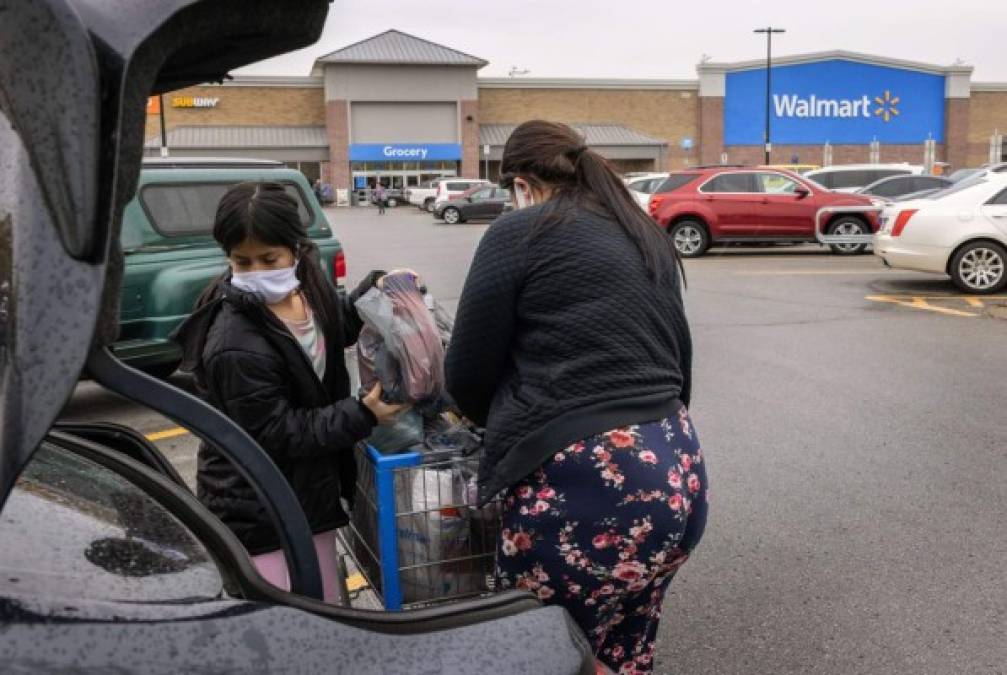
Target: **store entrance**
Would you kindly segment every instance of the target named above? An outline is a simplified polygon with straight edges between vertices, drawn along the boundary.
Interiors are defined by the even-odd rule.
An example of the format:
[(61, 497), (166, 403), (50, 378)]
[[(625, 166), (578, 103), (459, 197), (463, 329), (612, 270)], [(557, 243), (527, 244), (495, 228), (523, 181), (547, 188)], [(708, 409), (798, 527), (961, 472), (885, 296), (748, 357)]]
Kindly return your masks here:
[(385, 162), (351, 162), (351, 171), (355, 205), (371, 205), (371, 192), (379, 180), (385, 188), (389, 207), (406, 203), (405, 193), (407, 189), (417, 187), (436, 178), (458, 176), (457, 162), (404, 163)]

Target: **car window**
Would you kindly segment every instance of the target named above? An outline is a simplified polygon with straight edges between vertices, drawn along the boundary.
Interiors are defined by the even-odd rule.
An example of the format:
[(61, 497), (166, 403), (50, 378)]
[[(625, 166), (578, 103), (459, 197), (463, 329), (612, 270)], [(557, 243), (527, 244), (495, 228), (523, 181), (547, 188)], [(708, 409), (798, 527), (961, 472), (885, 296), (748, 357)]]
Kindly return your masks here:
[(798, 186), (797, 182), (781, 174), (773, 173), (759, 173), (757, 176), (757, 183), (756, 187), (762, 192), (780, 194), (792, 194)]
[(932, 176), (916, 176), (912, 179), (914, 187), (914, 191), (919, 191), (945, 187), (948, 185), (947, 181), (940, 177)]
[[(211, 234), (218, 203), (227, 190), (236, 183), (197, 183), (183, 184), (163, 183), (147, 184), (140, 192), (139, 199), (155, 229), (164, 236), (173, 237), (207, 235)], [(292, 183), (284, 183), (284, 188), (297, 202), (302, 223), (308, 225), (311, 221), (311, 214), (298, 186)]]
[(495, 189), (495, 199), (509, 200), (511, 198), (510, 191), (506, 189), (500, 188)]
[(831, 182), (827, 186), (832, 189), (846, 189), (863, 187), (881, 178), (882, 176), (875, 177), (871, 172), (864, 170), (842, 170), (828, 173)]
[(697, 178), (700, 174), (692, 173), (682, 173), (680, 174), (672, 174), (665, 179), (659, 180), (658, 185), (655, 189), (655, 193), (665, 193), (674, 191), (690, 183)]
[(483, 201), (491, 198), (493, 194), (493, 189), (484, 189), (473, 192), (470, 196), (473, 201)]
[(755, 185), (754, 174), (746, 172), (735, 172), (719, 174), (702, 186), (701, 191), (707, 193), (750, 193), (760, 191)]
[(871, 188), (870, 194), (885, 197), (893, 197), (904, 194), (908, 194), (918, 190), (927, 189), (927, 187), (914, 187), (913, 179), (909, 177), (898, 177), (886, 180)]
[(830, 190), (834, 188), (834, 172), (824, 172), (820, 173), (811, 173), (806, 177), (810, 180), (812, 180), (817, 184), (825, 188)]
[(907, 176), (912, 175), (911, 171), (907, 169), (880, 169), (876, 170), (871, 170), (867, 171), (870, 182), (874, 182), (886, 178), (898, 176)]
[(631, 190), (638, 192), (646, 192), (647, 187), (650, 183), (650, 179), (640, 179), (630, 182), (628, 186)]
[(988, 182), (984, 174), (979, 174), (975, 176), (961, 181), (946, 189), (932, 195), (930, 199), (939, 200), (944, 198), (972, 188)]
[(988, 202), (988, 204), (993, 205), (1007, 205), (1007, 188), (999, 193)]
[(0, 596), (4, 588), (20, 594), (64, 595), (91, 600), (149, 602), (172, 602), (220, 598), (224, 583), (210, 555), (195, 536), (167, 510), (132, 483), (108, 469), (54, 445), (43, 442), (17, 482), (0, 517)]

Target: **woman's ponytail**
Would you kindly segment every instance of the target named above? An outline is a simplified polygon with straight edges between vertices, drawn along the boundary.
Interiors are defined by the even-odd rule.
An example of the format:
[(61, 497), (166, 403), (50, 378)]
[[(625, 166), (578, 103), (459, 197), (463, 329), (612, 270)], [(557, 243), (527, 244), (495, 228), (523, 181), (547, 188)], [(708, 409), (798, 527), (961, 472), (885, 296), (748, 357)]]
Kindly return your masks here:
[(620, 177), (603, 157), (589, 148), (575, 131), (566, 125), (539, 120), (518, 125), (506, 143), (501, 164), (501, 187), (511, 188), (515, 177), (519, 176), (534, 186), (551, 190), (553, 207), (546, 210), (541, 221), (536, 224), (536, 230), (541, 231), (569, 218), (572, 209), (578, 207), (605, 213), (616, 221), (640, 252), (647, 270), (654, 279), (659, 278), (676, 263), (681, 270), (681, 263), (671, 240), (639, 206)]

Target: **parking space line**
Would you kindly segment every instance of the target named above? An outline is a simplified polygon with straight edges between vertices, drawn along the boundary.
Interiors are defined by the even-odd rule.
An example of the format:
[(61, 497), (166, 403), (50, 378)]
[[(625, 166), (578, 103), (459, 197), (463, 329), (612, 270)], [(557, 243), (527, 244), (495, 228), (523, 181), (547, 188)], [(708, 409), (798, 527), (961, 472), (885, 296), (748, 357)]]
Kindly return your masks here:
[(772, 276), (875, 276), (886, 272), (883, 270), (871, 270), (855, 269), (853, 270), (763, 270), (741, 271), (734, 272), (733, 276), (749, 277)]
[(177, 437), (189, 434), (189, 430), (182, 427), (176, 427), (144, 435), (146, 439), (153, 442)]
[(920, 296), (899, 296), (873, 295), (865, 298), (875, 302), (889, 303), (911, 308), (954, 316), (969, 318), (976, 318), (982, 315), (976, 313), (962, 311), (930, 304), (929, 299), (958, 299), (953, 296), (938, 296), (929, 298)]
[(978, 298), (970, 297), (963, 298), (968, 305), (972, 307), (980, 308), (984, 308), (985, 306), (982, 300)]
[(348, 592), (353, 592), (368, 587), (369, 585), (362, 573), (358, 572), (347, 577), (346, 582)]

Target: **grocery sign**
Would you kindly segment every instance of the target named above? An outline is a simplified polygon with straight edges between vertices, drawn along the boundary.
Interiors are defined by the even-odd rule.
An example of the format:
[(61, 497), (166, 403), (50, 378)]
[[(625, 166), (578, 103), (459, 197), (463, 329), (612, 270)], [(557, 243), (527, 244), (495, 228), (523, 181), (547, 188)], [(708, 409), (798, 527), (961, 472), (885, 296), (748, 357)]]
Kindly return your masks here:
[(462, 156), (462, 148), (460, 144), (351, 144), (349, 148), (349, 160), (354, 161), (442, 161), (459, 160)]
[[(876, 139), (881, 143), (902, 144), (922, 143), (930, 137), (939, 143), (944, 141), (945, 77), (941, 75), (841, 60), (831, 60), (813, 63), (773, 67), (770, 106), (772, 142), (778, 144), (864, 144)], [(727, 72), (724, 108), (724, 137), (726, 145), (762, 145), (764, 136), (766, 69)]]

